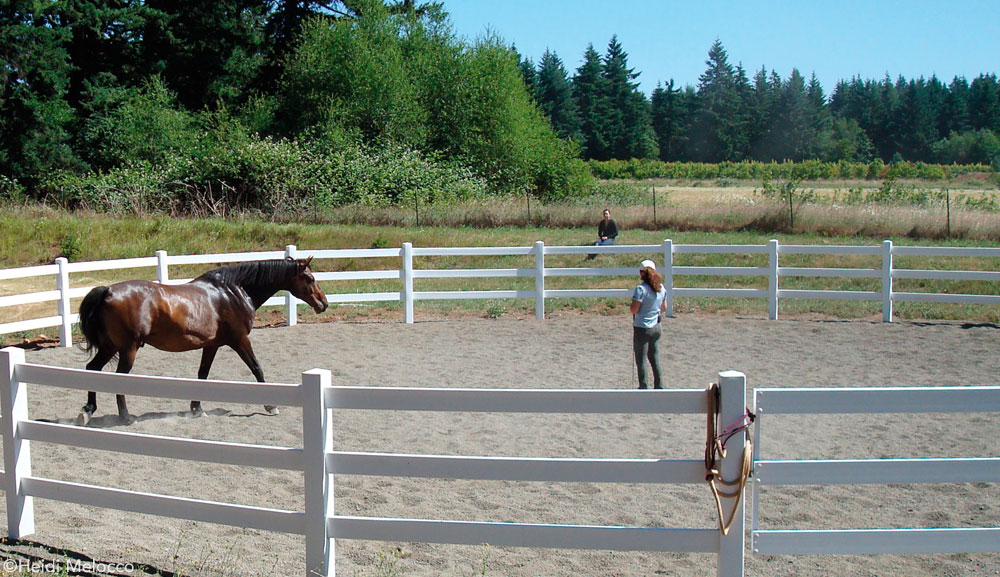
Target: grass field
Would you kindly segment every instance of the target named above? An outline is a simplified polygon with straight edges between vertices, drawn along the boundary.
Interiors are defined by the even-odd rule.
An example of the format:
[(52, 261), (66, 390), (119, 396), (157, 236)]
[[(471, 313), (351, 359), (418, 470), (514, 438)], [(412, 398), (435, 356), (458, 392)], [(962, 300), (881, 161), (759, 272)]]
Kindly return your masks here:
[[(539, 239), (549, 245), (581, 245), (593, 242), (601, 209), (609, 205), (622, 231), (618, 244), (661, 244), (667, 237), (679, 244), (764, 244), (773, 237), (783, 244), (877, 245), (886, 237), (898, 244), (948, 246), (1000, 246), (1000, 213), (964, 206), (915, 206), (890, 203), (841, 204), (836, 198), (859, 186), (877, 188), (877, 184), (837, 182), (809, 183), (799, 186), (812, 200), (793, 205), (794, 225), (788, 217), (788, 204), (762, 194), (755, 184), (651, 181), (632, 185), (650, 190), (648, 201), (613, 204), (596, 199), (588, 203), (545, 205), (519, 198), (455, 206), (374, 208), (355, 206), (273, 223), (251, 214), (224, 219), (157, 216), (109, 217), (97, 214), (71, 213), (38, 206), (9, 207), (0, 218), (0, 269), (45, 264), (60, 256), (79, 261), (152, 256), (159, 249), (174, 255), (274, 250), (293, 244), (302, 249), (398, 247), (405, 241), (418, 246), (529, 246)], [(476, 301), (418, 302), (417, 316), (488, 315), (533, 315), (532, 301)], [(880, 304), (854, 301), (785, 301), (781, 303), (780, 315), (815, 315), (833, 318), (880, 319)], [(996, 306), (899, 303), (894, 311), (903, 319), (959, 319), (996, 322), (1000, 317)], [(697, 312), (765, 316), (767, 303), (759, 299), (681, 299), (676, 304), (677, 315)], [(415, 264), (421, 268), (533, 268), (531, 257), (424, 257)], [(416, 290), (504, 289), (533, 287), (531, 279), (419, 279)], [(1000, 288), (989, 282), (898, 281), (895, 290), (1000, 294)], [(878, 290), (878, 280), (782, 278), (781, 288), (857, 290)], [(982, 259), (926, 259), (897, 259), (897, 268), (997, 270), (998, 263)], [(874, 257), (783, 256), (781, 266), (850, 267), (879, 268)], [(677, 266), (766, 266), (766, 256), (678, 255)], [(547, 310), (623, 314), (622, 303), (604, 299), (560, 299), (547, 302)], [(626, 288), (635, 283), (632, 277), (558, 277), (547, 280), (547, 288)], [(549, 256), (549, 267), (632, 267), (635, 255), (607, 255), (588, 262), (583, 255)], [(325, 318), (401, 318), (399, 304), (331, 307)], [(747, 277), (684, 277), (678, 277), (676, 286), (765, 288), (766, 279)], [(71, 285), (85, 286), (130, 278), (154, 278), (155, 270), (72, 274)], [(399, 291), (399, 281), (352, 281), (332, 283), (325, 289), (332, 292)], [(55, 303), (0, 308), (0, 323), (55, 314)], [(354, 259), (318, 263), (325, 270), (365, 270), (399, 267), (395, 261)], [(53, 289), (50, 278), (0, 281), (0, 296)], [(987, 185), (972, 184), (949, 193), (989, 199), (994, 193)], [(194, 277), (208, 266), (171, 267), (171, 278)]]

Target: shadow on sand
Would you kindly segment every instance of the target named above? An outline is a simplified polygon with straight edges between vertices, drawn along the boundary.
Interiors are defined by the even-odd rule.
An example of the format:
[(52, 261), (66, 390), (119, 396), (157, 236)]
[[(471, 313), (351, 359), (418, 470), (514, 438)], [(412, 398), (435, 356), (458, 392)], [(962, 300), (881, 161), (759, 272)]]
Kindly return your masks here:
[[(277, 415), (261, 411), (256, 411), (248, 413), (235, 413), (227, 409), (217, 408), (196, 414), (191, 411), (161, 412), (149, 412), (138, 415), (131, 415), (128, 421), (123, 421), (117, 414), (111, 414), (91, 418), (85, 427), (92, 428), (111, 428), (131, 425), (137, 422), (156, 420), (175, 419), (196, 419), (208, 417), (240, 417), (245, 418), (257, 416), (272, 417)], [(65, 419), (36, 419), (40, 422), (52, 423), (66, 425), (80, 425), (80, 417)]]

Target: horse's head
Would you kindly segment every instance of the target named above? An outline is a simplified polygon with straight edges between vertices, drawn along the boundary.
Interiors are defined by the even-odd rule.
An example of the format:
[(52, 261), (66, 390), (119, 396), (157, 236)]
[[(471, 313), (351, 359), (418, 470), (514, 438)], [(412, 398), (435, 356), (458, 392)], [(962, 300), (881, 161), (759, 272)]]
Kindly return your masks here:
[(317, 313), (321, 313), (327, 309), (328, 303), (325, 293), (320, 287), (312, 273), (310, 266), (313, 257), (309, 256), (306, 260), (297, 260), (298, 267), (296, 276), (292, 279), (288, 288), (292, 295), (305, 302), (314, 309)]

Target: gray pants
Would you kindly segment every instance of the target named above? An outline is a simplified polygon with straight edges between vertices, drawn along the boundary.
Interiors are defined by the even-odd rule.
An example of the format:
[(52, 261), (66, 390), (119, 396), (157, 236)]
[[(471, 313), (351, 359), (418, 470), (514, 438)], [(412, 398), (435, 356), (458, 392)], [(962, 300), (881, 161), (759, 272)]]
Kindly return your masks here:
[(661, 334), (661, 326), (659, 323), (652, 328), (633, 327), (633, 348), (639, 383), (639, 389), (648, 389), (648, 381), (644, 361), (648, 358), (653, 373), (653, 385), (656, 390), (662, 388), (662, 384), (658, 356), (658, 344)]

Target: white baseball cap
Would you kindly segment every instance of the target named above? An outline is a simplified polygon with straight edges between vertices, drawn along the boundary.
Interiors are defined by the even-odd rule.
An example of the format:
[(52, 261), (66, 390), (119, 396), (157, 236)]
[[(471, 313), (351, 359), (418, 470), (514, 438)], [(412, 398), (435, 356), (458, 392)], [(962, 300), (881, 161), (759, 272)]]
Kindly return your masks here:
[(648, 268), (649, 269), (656, 270), (656, 266), (654, 262), (651, 260), (646, 259), (648, 260), (643, 260), (640, 264), (640, 269), (644, 269)]

